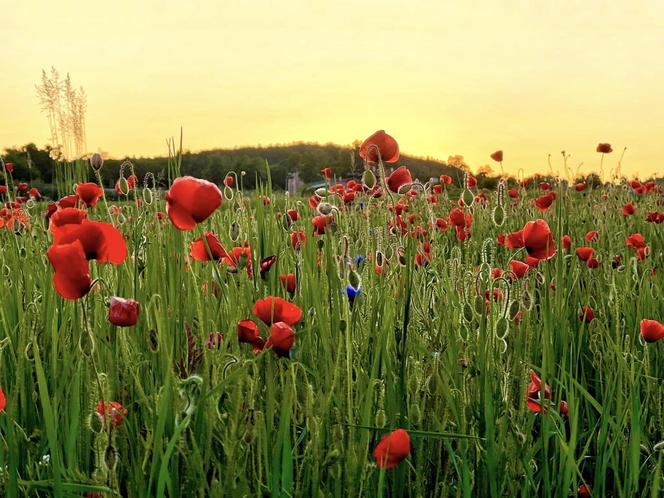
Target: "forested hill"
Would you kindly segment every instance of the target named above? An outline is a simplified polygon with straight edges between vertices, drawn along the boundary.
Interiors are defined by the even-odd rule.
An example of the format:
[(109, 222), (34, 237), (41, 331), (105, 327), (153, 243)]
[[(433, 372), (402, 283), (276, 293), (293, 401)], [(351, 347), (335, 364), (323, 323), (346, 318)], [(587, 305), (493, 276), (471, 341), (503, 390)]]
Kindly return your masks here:
[[(196, 152), (182, 152), (182, 173), (220, 183), (229, 171), (245, 171), (244, 186), (253, 189), (256, 177), (266, 180), (266, 161), (269, 165), (274, 188), (285, 189), (288, 173), (298, 171), (305, 184), (323, 179), (320, 169), (330, 167), (339, 178), (351, 176), (354, 170), (359, 175), (362, 170), (362, 161), (358, 154), (359, 146), (342, 146), (330, 144), (296, 143), (285, 145), (246, 147), (231, 149), (218, 149)], [(55, 164), (49, 157), (49, 150), (37, 148), (33, 143), (23, 147), (7, 149), (3, 155), (5, 161), (14, 163), (14, 178), (18, 180), (40, 181), (46, 184), (51, 182)], [(403, 155), (397, 165), (407, 165), (415, 177), (424, 180), (444, 174), (451, 175), (457, 182), (462, 178), (460, 169), (432, 159)], [(144, 158), (130, 157), (137, 174), (142, 178), (149, 170), (158, 178), (166, 171), (167, 157)], [(112, 186), (118, 178), (121, 159), (107, 159), (102, 172), (106, 185)], [(28, 152), (33, 166), (28, 168)]]

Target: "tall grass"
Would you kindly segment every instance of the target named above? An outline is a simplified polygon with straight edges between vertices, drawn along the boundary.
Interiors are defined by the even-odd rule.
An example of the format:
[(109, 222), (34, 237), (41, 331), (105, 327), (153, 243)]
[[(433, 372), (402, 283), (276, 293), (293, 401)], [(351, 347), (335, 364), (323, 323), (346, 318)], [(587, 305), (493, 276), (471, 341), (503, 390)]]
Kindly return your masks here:
[[(7, 409), (0, 416), (0, 493), (4, 496), (80, 496), (92, 490), (107, 496), (331, 496), (460, 497), (483, 496), (570, 496), (582, 482), (593, 486), (593, 496), (656, 497), (661, 489), (664, 438), (664, 345), (644, 345), (638, 336), (641, 318), (664, 318), (662, 275), (651, 271), (662, 264), (662, 226), (644, 222), (644, 212), (655, 209), (653, 196), (638, 198), (638, 214), (624, 219), (621, 205), (635, 198), (625, 189), (579, 193), (560, 185), (554, 207), (543, 215), (532, 206), (533, 191), (524, 192), (515, 205), (507, 204), (505, 225), (497, 228), (492, 220), (493, 198), (488, 206), (473, 205), (472, 238), (459, 243), (452, 232), (429, 231), (432, 258), (427, 268), (414, 265), (417, 240), (388, 234), (389, 199), (360, 199), (345, 207), (337, 198), (336, 232), (313, 238), (307, 201), (273, 194), (269, 182), (253, 193), (238, 191), (208, 220), (191, 232), (180, 232), (155, 214), (165, 210), (162, 198), (138, 206), (130, 195), (117, 222), (127, 240), (130, 255), (122, 266), (91, 264), (96, 289), (80, 301), (65, 301), (52, 289), (52, 270), (44, 254), (52, 240), (42, 220), (43, 203), (30, 206), (30, 228), (0, 233), (2, 272), (0, 288), (0, 384), (7, 396)], [(268, 294), (289, 297), (279, 281), (279, 273), (297, 273), (297, 291), (293, 299), (304, 312), (291, 359), (281, 359), (268, 350), (258, 354), (237, 341), (236, 323), (252, 316), (252, 303)], [(558, 254), (520, 281), (490, 283), (485, 268), (507, 266), (514, 253), (494, 244), (497, 232), (513, 232), (537, 217), (545, 217), (555, 235)], [(234, 245), (228, 231), (234, 222), (239, 228), (239, 241), (251, 243), (254, 277), (244, 270), (230, 274), (224, 265), (189, 261), (189, 244), (205, 231), (214, 231), (227, 249)], [(371, 453), (383, 434), (398, 427), (409, 430), (413, 454), (393, 470), (380, 470)], [(601, 233), (595, 247), (603, 264), (593, 271), (562, 250), (559, 237), (568, 233), (579, 246), (590, 228)], [(133, 297), (143, 306), (137, 326), (117, 329), (107, 321), (106, 299), (111, 296)], [(532, 369), (554, 392), (546, 414), (534, 414), (526, 408), (526, 389)], [(101, 399), (119, 401), (128, 411), (121, 428), (101, 432), (93, 416)], [(302, 218), (291, 228), (306, 230), (308, 241), (301, 251), (293, 251), (282, 216), (287, 208), (297, 208)], [(421, 196), (410, 207), (425, 227), (432, 207), (434, 216), (446, 217), (458, 192), (430, 207)], [(623, 239), (635, 231), (643, 234), (654, 251), (638, 264)], [(362, 293), (351, 306), (346, 296), (350, 261), (357, 255), (367, 258), (350, 266), (362, 279)], [(257, 270), (260, 259), (277, 254), (277, 262), (262, 280)], [(494, 284), (510, 302), (485, 303), (484, 294)], [(588, 325), (577, 318), (581, 304), (593, 307), (597, 318)], [(379, 250), (389, 259), (383, 275), (376, 274), (372, 259)], [(221, 348), (206, 349), (205, 342), (214, 331), (224, 334)], [(524, 313), (520, 322), (509, 320), (506, 336), (500, 318), (520, 309)], [(168, 179), (180, 175), (174, 141)], [(89, 219), (107, 220), (101, 203), (90, 210)], [(622, 254), (623, 269), (612, 269), (611, 257)], [(569, 404), (569, 418), (557, 411), (562, 398)]]

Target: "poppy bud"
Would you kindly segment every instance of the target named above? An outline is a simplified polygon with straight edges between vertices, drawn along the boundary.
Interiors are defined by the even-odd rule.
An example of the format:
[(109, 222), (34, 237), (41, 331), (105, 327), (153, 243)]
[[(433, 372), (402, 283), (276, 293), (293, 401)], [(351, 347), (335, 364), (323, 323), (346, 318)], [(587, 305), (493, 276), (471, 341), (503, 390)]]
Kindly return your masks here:
[(361, 278), (359, 274), (355, 271), (351, 270), (349, 274), (349, 282), (351, 286), (355, 289), (359, 289), (361, 285)]
[(111, 471), (114, 471), (118, 463), (119, 457), (117, 450), (113, 445), (108, 445), (104, 453), (103, 463), (106, 468)]
[(230, 237), (233, 242), (237, 241), (239, 237), (240, 233), (240, 229), (239, 225), (235, 222), (234, 221), (231, 225), (229, 232)]
[(98, 153), (94, 153), (90, 158), (89, 161), (92, 168), (96, 171), (100, 171), (103, 166), (104, 161), (102, 156)]
[(323, 215), (327, 215), (331, 213), (333, 208), (334, 207), (330, 204), (326, 202), (322, 202), (318, 204), (317, 209), (319, 213)]
[(315, 190), (315, 195), (322, 198), (327, 196), (329, 192), (328, 191), (326, 188), (322, 187)]

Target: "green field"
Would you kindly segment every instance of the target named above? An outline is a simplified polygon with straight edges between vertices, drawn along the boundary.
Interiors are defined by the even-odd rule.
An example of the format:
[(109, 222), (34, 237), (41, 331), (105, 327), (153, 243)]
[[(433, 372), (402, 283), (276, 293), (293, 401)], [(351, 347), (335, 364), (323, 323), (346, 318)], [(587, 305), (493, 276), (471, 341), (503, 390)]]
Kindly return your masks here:
[[(316, 211), (307, 201), (273, 193), (269, 181), (253, 193), (222, 186), (225, 201), (191, 231), (177, 230), (169, 219), (163, 194), (138, 185), (119, 206), (119, 216), (101, 200), (87, 209), (87, 219), (112, 224), (121, 232), (129, 252), (119, 265), (89, 260), (92, 289), (79, 299), (63, 299), (53, 287), (54, 268), (45, 254), (55, 242), (44, 216), (48, 203), (29, 201), (22, 205), (23, 218), (0, 228), (0, 384), (7, 405), (0, 415), (0, 495), (5, 496), (158, 496), (447, 497), (584, 496), (584, 483), (591, 497), (661, 497), (664, 454), (664, 341), (646, 343), (639, 333), (642, 319), (664, 321), (663, 224), (645, 221), (647, 213), (663, 211), (658, 190), (639, 194), (627, 183), (579, 192), (563, 181), (552, 184), (556, 201), (543, 213), (532, 202), (543, 194), (534, 180), (527, 189), (514, 184), (518, 198), (487, 190), (485, 204), (459, 188), (434, 194), (429, 184), (416, 196), (385, 191), (379, 199), (360, 192), (346, 204), (341, 192), (324, 196)], [(270, 328), (253, 312), (256, 301), (276, 295), (301, 308), (292, 348), (256, 347), (238, 341), (237, 322), (252, 319), (266, 341)], [(538, 218), (548, 222), (556, 252), (519, 278), (510, 278), (510, 260), (522, 260), (532, 248), (510, 249), (497, 243), (497, 235), (513, 233)], [(389, 470), (374, 457), (374, 448), (385, 435), (401, 427), (409, 433), (411, 453)], [(236, 259), (202, 262), (190, 258), (191, 244), (206, 232), (214, 233), (226, 251), (239, 246)], [(109, 323), (107, 301), (113, 296), (138, 300), (141, 309), (135, 326), (119, 328)], [(436, 220), (449, 222), (461, 196), (467, 202), (462, 214), (473, 216), (461, 242), (453, 226), (441, 231)], [(590, 269), (574, 252), (581, 246), (593, 247), (598, 266)], [(331, 209), (324, 235), (314, 235), (312, 217)], [(641, 233), (647, 246), (640, 258), (625, 238)], [(279, 275), (294, 273), (297, 286), (292, 296), (283, 286)], [(104, 419), (97, 412), (99, 401), (122, 405)], [(294, 250), (290, 233), (304, 231), (307, 243)], [(541, 389), (527, 393), (532, 372), (542, 379)], [(261, 271), (261, 260), (277, 256), (270, 269)], [(622, 215), (626, 203), (636, 205), (635, 215)], [(583, 305), (592, 308), (594, 320), (580, 312)], [(563, 234), (571, 237), (571, 249), (563, 249)], [(505, 270), (503, 277), (492, 279), (492, 268)], [(583, 240), (591, 229), (599, 234), (594, 241)], [(300, 218), (293, 222), (286, 209), (296, 209)], [(397, 220), (396, 203), (405, 209)]]

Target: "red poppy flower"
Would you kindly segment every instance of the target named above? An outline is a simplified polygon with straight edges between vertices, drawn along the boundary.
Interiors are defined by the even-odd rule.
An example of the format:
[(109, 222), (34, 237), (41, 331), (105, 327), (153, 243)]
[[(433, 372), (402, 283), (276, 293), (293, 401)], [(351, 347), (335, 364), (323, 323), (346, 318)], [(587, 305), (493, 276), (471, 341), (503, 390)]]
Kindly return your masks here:
[(174, 226), (180, 230), (191, 230), (199, 223), (207, 219), (222, 203), (222, 193), (214, 183), (188, 176), (176, 178), (166, 195), (167, 213)]
[(5, 410), (6, 404), (6, 397), (1, 387), (0, 389), (0, 413), (1, 413)]
[(218, 261), (227, 256), (227, 254), (225, 250), (214, 233), (210, 232), (205, 232), (205, 242), (202, 236), (191, 243), (190, 250), (191, 258), (197, 261), (209, 261), (213, 260)]
[(331, 180), (333, 176), (333, 172), (331, 168), (330, 167), (326, 167), (326, 168), (321, 169), (321, 173), (325, 176), (326, 180)]
[(587, 323), (591, 323), (594, 319), (594, 311), (591, 307), (587, 306), (582, 306), (578, 316), (579, 321), (581, 321)]
[(293, 231), (290, 235), (291, 244), (294, 250), (298, 250), (306, 244), (306, 235), (304, 231)]
[(491, 278), (494, 279), (499, 278), (503, 276), (504, 272), (502, 269), (498, 268), (493, 268), (491, 271)]
[(654, 212), (648, 212), (646, 216), (646, 220), (647, 222), (660, 224), (660, 223), (664, 222), (664, 213)]
[(130, 191), (136, 187), (138, 183), (138, 177), (135, 175), (131, 175), (125, 179), (126, 185), (120, 180), (117, 181), (114, 188), (119, 195), (128, 195)]
[(577, 493), (580, 498), (590, 498), (592, 494), (593, 487), (591, 485), (587, 484), (582, 484), (577, 488)]
[(612, 148), (610, 144), (606, 143), (599, 143), (596, 149), (597, 153), (604, 153), (602, 154), (610, 153), (612, 152)]
[(233, 187), (235, 183), (235, 180), (233, 176), (232, 175), (228, 175), (224, 178), (223, 182), (225, 186), (229, 187)]
[(575, 185), (575, 189), (577, 192), (581, 192), (585, 190), (586, 188), (586, 183), (584, 182), (580, 182)]
[(0, 185), (0, 195), (5, 194), (8, 190), (6, 185)]
[(506, 235), (504, 241), (504, 246), (509, 249), (516, 249), (524, 247), (525, 244), (523, 234), (523, 229)]
[(539, 185), (540, 190), (545, 191), (547, 191), (551, 189), (551, 187), (549, 183), (547, 182), (540, 182)]
[(90, 277), (88, 264), (82, 244), (80, 240), (75, 240), (71, 243), (51, 246), (47, 252), (47, 256), (54, 269), (53, 283), (56, 291), (65, 299), (74, 300), (78, 299), (86, 295), (89, 291), (92, 283)]
[(63, 197), (58, 201), (57, 202), (58, 207), (61, 208), (75, 207), (78, 205), (79, 197), (76, 195), (70, 195)]
[[(537, 376), (535, 372), (531, 370), (530, 373), (530, 382), (527, 387), (527, 405), (529, 410), (535, 413), (540, 413), (543, 408), (540, 402), (541, 398), (541, 379)], [(551, 388), (549, 384), (546, 384), (544, 389), (545, 399), (551, 399)]]
[(451, 176), (447, 175), (440, 175), (439, 180), (440, 178), (440, 182), (447, 185), (451, 185), (453, 180)]
[(640, 324), (640, 332), (642, 337), (646, 342), (651, 343), (658, 341), (664, 338), (664, 325), (656, 320), (643, 319)]
[(411, 452), (411, 447), (410, 438), (407, 432), (403, 429), (398, 429), (383, 437), (374, 450), (373, 454), (376, 460), (379, 468), (390, 469), (394, 467), (407, 457)]
[(87, 211), (74, 208), (66, 208), (62, 209), (58, 209), (50, 216), (49, 229), (53, 234), (59, 227), (70, 224), (79, 225), (87, 218)]
[(103, 194), (103, 190), (96, 183), (90, 182), (85, 182), (77, 185), (76, 190), (76, 194), (82, 202), (83, 202), (89, 207), (95, 206)]
[(264, 206), (270, 205), (271, 203), (270, 197), (266, 196), (262, 196), (262, 202)]
[(30, 189), (28, 193), (29, 197), (33, 198), (34, 199), (41, 199), (42, 196), (38, 189), (35, 187), (34, 187)]
[(359, 155), (368, 162), (373, 163), (378, 162), (379, 154), (383, 162), (388, 163), (394, 163), (398, 161), (399, 157), (399, 146), (395, 139), (389, 135), (383, 130), (379, 130), (372, 135), (363, 142), (360, 148)]
[(260, 336), (259, 330), (257, 325), (254, 321), (246, 319), (239, 321), (237, 326), (238, 342), (252, 344), (254, 352), (258, 352), (263, 350), (265, 342)]
[(466, 182), (466, 186), (467, 188), (471, 188), (477, 185), (477, 179), (473, 176), (469, 174), (467, 177)]
[(277, 259), (277, 255), (272, 255), (265, 258), (261, 261), (259, 265), (260, 269), (260, 274), (262, 279), (265, 279), (268, 271), (273, 266)]
[(567, 402), (563, 400), (560, 401), (559, 410), (560, 414), (566, 417), (570, 416), (569, 415), (569, 408)]
[(18, 185), (18, 192), (21, 193), (22, 193), (28, 190), (28, 184), (24, 182), (20, 182)]
[(435, 222), (437, 229), (444, 232), (448, 230), (449, 226), (448, 221), (442, 218), (437, 218)]
[(534, 268), (538, 266), (541, 260), (537, 258), (530, 256), (526, 256), (524, 259), (524, 263), (526, 263), (530, 268)]
[(109, 303), (109, 308), (108, 319), (110, 323), (116, 326), (125, 327), (136, 325), (140, 309), (140, 303), (132, 299), (126, 299), (118, 297), (111, 297)]
[(327, 225), (332, 222), (334, 218), (332, 215), (319, 215), (312, 218), (312, 223), (314, 226), (314, 235), (324, 235)]
[(494, 161), (498, 162), (502, 162), (503, 160), (503, 152), (502, 150), (498, 150), (491, 154), (490, 156)]
[(523, 262), (515, 260), (511, 260), (509, 265), (511, 270), (510, 277), (512, 280), (519, 279), (523, 278), (530, 268), (530, 266)]
[(549, 209), (555, 199), (555, 195), (552, 191), (551, 193), (538, 197), (535, 201), (535, 205), (540, 211), (545, 212)]
[(120, 403), (113, 401), (104, 403), (99, 400), (97, 407), (97, 413), (102, 418), (104, 427), (107, 419), (110, 423), (111, 429), (117, 428), (121, 426), (124, 418), (128, 412)]
[(588, 242), (597, 242), (599, 238), (599, 233), (595, 230), (591, 230), (584, 236), (584, 240)]
[(126, 243), (120, 231), (108, 223), (84, 220), (79, 224), (69, 224), (61, 226), (55, 229), (54, 234), (54, 245), (68, 244), (76, 240), (81, 242), (86, 258), (89, 260), (95, 259), (98, 263), (109, 262), (115, 264), (121, 264), (127, 256), (127, 248)]
[(302, 310), (295, 304), (287, 301), (279, 297), (271, 296), (267, 296), (266, 298), (257, 300), (253, 307), (253, 313), (267, 325), (271, 325), (276, 322), (283, 322), (289, 325), (293, 325), (302, 319)]
[(299, 214), (297, 210), (293, 209), (288, 209), (287, 211), (287, 215), (290, 217), (291, 221), (296, 222), (299, 218)]
[(508, 189), (508, 193), (509, 197), (513, 199), (517, 199), (519, 197), (519, 193), (517, 189), (513, 188)]
[(586, 266), (591, 269), (595, 269), (595, 268), (599, 267), (600, 263), (596, 258), (592, 257), (586, 262)]
[(293, 328), (286, 323), (280, 321), (273, 323), (270, 327), (270, 334), (265, 346), (267, 348), (271, 348), (279, 357), (287, 357), (295, 341), (295, 334)]
[(284, 288), (291, 294), (295, 293), (296, 287), (296, 278), (293, 273), (285, 274), (281, 273), (280, 278), (281, 282)]
[(10, 173), (11, 173), (15, 170), (14, 169), (13, 163), (9, 162), (7, 163), (5, 163), (5, 169)]
[(248, 275), (253, 275), (253, 271), (251, 257), (252, 255), (250, 247), (241, 246), (234, 247), (222, 257), (222, 262), (228, 265), (231, 270), (237, 270), (246, 267)]
[(398, 193), (401, 187), (405, 185), (411, 184), (413, 180), (410, 172), (406, 166), (401, 166), (394, 171), (393, 171), (387, 179), (387, 184), (389, 189), (393, 192)]
[(579, 259), (580, 260), (586, 262), (590, 260), (593, 257), (594, 253), (594, 249), (590, 247), (578, 247), (576, 250), (576, 254)]
[(629, 203), (628, 203), (623, 206), (623, 216), (627, 217), (632, 215), (636, 213), (636, 208), (633, 204)]
[(567, 251), (571, 248), (572, 240), (570, 236), (568, 235), (564, 235), (562, 238), (562, 242), (563, 248), (566, 252)]
[(645, 239), (641, 233), (636, 233), (631, 235), (625, 239), (627, 246), (635, 250), (646, 247)]

